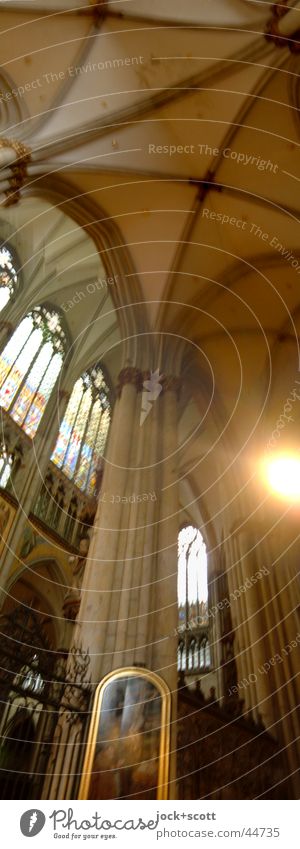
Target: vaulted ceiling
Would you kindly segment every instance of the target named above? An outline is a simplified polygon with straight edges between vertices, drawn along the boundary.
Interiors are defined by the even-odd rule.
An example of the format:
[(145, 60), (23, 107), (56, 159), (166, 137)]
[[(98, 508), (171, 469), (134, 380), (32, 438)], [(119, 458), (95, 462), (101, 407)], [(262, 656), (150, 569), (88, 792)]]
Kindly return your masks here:
[[(101, 273), (120, 274), (118, 284), (73, 306), (66, 318), (73, 340), (88, 326), (91, 332), (80, 351), (80, 360), (111, 347), (119, 354), (109, 362), (115, 378), (125, 334), (151, 332), (174, 338), (183, 349), (182, 371), (186, 381), (181, 423), (182, 437), (196, 429), (182, 461), (183, 474), (201, 456), (201, 478), (221, 503), (215, 469), (227, 479), (228, 492), (236, 490), (230, 464), (245, 446), (251, 446), (269, 408), (267, 430), (280, 411), (299, 367), (298, 333), (300, 300), (299, 203), (299, 113), (298, 56), (264, 38), (272, 4), (250, 0), (171, 0), (130, 0), (96, 3), (79, 0), (9, 0), (0, 4), (1, 84), (1, 136), (23, 141), (32, 152), (19, 205), (1, 210), (0, 217), (11, 229), (24, 265), (31, 273), (29, 300), (39, 286), (55, 304), (67, 303), (76, 289)], [(277, 379), (283, 340), (289, 347), (289, 371), (282, 383)], [(35, 276), (33, 256), (44, 257)]]

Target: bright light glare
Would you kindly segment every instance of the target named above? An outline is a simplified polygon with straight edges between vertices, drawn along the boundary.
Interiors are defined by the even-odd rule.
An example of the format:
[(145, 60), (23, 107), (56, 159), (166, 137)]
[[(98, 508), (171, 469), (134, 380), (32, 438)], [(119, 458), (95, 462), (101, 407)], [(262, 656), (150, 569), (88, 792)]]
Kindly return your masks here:
[(293, 501), (300, 501), (300, 456), (295, 456), (285, 455), (273, 459), (266, 464), (266, 476), (268, 484), (273, 491), (280, 496)]

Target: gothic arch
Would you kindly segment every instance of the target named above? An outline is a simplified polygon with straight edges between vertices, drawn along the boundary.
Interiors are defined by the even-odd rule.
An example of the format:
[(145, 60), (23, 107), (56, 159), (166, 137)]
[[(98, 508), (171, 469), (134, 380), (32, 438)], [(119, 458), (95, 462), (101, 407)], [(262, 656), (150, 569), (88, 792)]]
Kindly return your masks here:
[[(118, 275), (121, 279), (121, 287), (111, 286), (110, 293), (116, 312), (121, 334), (121, 342), (126, 341), (120, 365), (120, 369), (124, 366), (127, 360), (131, 360), (133, 364), (147, 368), (150, 360), (151, 337), (147, 337), (147, 328), (149, 331), (148, 316), (139, 279), (135, 269), (132, 257), (119, 228), (113, 216), (108, 216), (106, 211), (93, 200), (89, 193), (75, 194), (72, 185), (60, 178), (51, 175), (51, 180), (46, 177), (41, 177), (38, 186), (33, 188), (28, 185), (23, 190), (23, 197), (41, 197), (63, 211), (81, 227), (85, 230), (92, 239), (107, 270), (108, 276), (114, 276)], [(95, 351), (90, 357), (97, 355)]]

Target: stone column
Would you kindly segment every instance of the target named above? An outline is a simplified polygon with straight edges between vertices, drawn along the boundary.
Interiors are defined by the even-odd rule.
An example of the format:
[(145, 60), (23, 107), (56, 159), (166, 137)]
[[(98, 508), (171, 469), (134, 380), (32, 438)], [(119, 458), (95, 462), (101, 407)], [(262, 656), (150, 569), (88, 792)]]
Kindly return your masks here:
[(170, 798), (176, 798), (176, 726), (177, 706), (177, 653), (178, 637), (177, 633), (178, 621), (177, 583), (179, 495), (178, 486), (178, 436), (177, 432), (178, 412), (177, 400), (179, 389), (179, 380), (171, 377), (165, 379), (162, 397), (158, 400), (160, 428), (159, 438), (160, 458), (160, 507), (158, 525), (157, 567), (156, 578), (153, 588), (152, 637), (153, 642), (152, 659), (153, 669), (164, 678), (170, 688), (172, 696), (172, 720), (170, 776)]
[[(297, 560), (297, 540), (299, 533), (299, 507), (294, 508), (272, 495), (266, 498), (265, 486), (255, 482), (250, 504), (245, 508), (245, 518), (235, 523), (235, 536), (240, 565), (237, 586), (244, 585), (246, 589), (233, 605), (239, 613), (237, 631), (246, 648), (247, 670), (244, 675), (247, 688), (239, 690), (239, 697), (245, 697), (256, 719), (259, 713), (267, 730), (277, 740), (286, 764), (286, 774), (291, 773), (291, 781), (299, 763), (299, 724), (297, 714), (299, 695), (297, 688), (297, 667), (299, 663), (299, 646), (296, 642), (297, 633), (300, 629), (293, 609), (297, 604), (295, 593), (298, 582), (292, 587), (289, 580), (290, 573), (288, 566)], [(276, 449), (279, 453), (287, 448), (285, 438), (291, 439), (292, 421), (280, 437), (280, 442)], [(285, 400), (287, 393), (286, 386), (281, 385), (281, 371), (279, 367), (279, 388)], [(276, 406), (270, 418), (275, 424), (280, 414)], [(282, 365), (283, 370), (289, 367), (289, 349), (285, 351), (286, 358)], [(270, 424), (267, 435), (269, 439), (272, 432)], [(243, 682), (243, 675), (240, 674), (238, 684)], [(255, 577), (260, 572), (260, 578)]]
[[(104, 675), (112, 670), (116, 639), (120, 593), (122, 588), (123, 560), (118, 560), (122, 536), (120, 532), (124, 510), (127, 505), (122, 499), (131, 487), (130, 467), (133, 429), (137, 412), (137, 392), (141, 379), (141, 374), (138, 369), (130, 367), (123, 370), (119, 376), (118, 395), (113, 411), (99, 502), (93, 528), (91, 541), (81, 588), (81, 602), (73, 637), (73, 651), (89, 655), (90, 661), (86, 671), (86, 683), (91, 678), (93, 691)], [(48, 767), (49, 774), (45, 786), (46, 797), (65, 799), (70, 798), (68, 771), (70, 755), (68, 742), (70, 738), (70, 711), (62, 706)], [(75, 716), (72, 723), (72, 763), (76, 771), (80, 772), (84, 755), (83, 736), (80, 719)], [(67, 667), (68, 679), (74, 678), (74, 659), (71, 651)], [(126, 623), (123, 636), (126, 641)]]
[(120, 373), (119, 394), (113, 413), (111, 431), (106, 459), (100, 499), (92, 533), (92, 538), (82, 588), (82, 600), (78, 618), (75, 639), (90, 651), (93, 681), (97, 682), (108, 672), (112, 670), (113, 655), (116, 647), (116, 628), (118, 616), (118, 607), (124, 567), (124, 560), (120, 558), (120, 547), (123, 548), (123, 536), (127, 537), (128, 529), (129, 502), (124, 501), (134, 490), (134, 471), (130, 468), (135, 420), (137, 412), (137, 390), (142, 375), (136, 368), (127, 368)]
[[(177, 381), (165, 379), (162, 394), (151, 406), (145, 420), (141, 419), (141, 390), (144, 376), (136, 368), (126, 368), (120, 374), (119, 395), (114, 408), (101, 492), (82, 587), (82, 599), (74, 634), (74, 647), (90, 655), (89, 673), (94, 688), (104, 675), (117, 668), (139, 663), (158, 673), (167, 682), (172, 694), (172, 718), (173, 722), (170, 797), (175, 797), (176, 740), (175, 731), (177, 679), (177, 558), (178, 508), (177, 461)], [(68, 798), (68, 784), (65, 765), (63, 761), (64, 741), (68, 739), (66, 714), (62, 713), (56, 736), (59, 743), (61, 777), (56, 779), (53, 798)], [(83, 754), (82, 739), (78, 744), (74, 743), (77, 753), (77, 770), (81, 771), (80, 758)], [(69, 665), (69, 677), (72, 677), (72, 656)]]
[(240, 690), (240, 697), (244, 699), (244, 694), (248, 694), (247, 703), (253, 709), (254, 717), (257, 718), (260, 713), (266, 727), (271, 726), (274, 715), (270, 693), (270, 685), (265, 675), (259, 674), (259, 668), (263, 666), (269, 653), (269, 642), (266, 633), (266, 627), (264, 611), (264, 603), (259, 580), (254, 583), (252, 579), (257, 571), (265, 566), (264, 556), (260, 548), (261, 542), (258, 526), (246, 520), (240, 520), (237, 531), (240, 554), (239, 575), (240, 575), (239, 586), (245, 587), (237, 601), (239, 608), (239, 627), (245, 634), (247, 660), (245, 666), (251, 670), (245, 681), (245, 687)]
[[(59, 430), (57, 416), (57, 396), (55, 391), (47, 406), (36, 435), (33, 440), (24, 434), (24, 445), (28, 447), (25, 456), (25, 470), (22, 480), (19, 475), (15, 485), (19, 506), (11, 529), (6, 542), (6, 549), (3, 554), (1, 566), (1, 590), (5, 589), (16, 557), (16, 553), (29, 515), (38, 496), (49, 461)], [(62, 418), (65, 412), (70, 395), (66, 389), (62, 388), (59, 391), (59, 405), (60, 417)], [(2, 591), (0, 605), (4, 603), (6, 596)], [(22, 430), (19, 435), (22, 439)]]
[[(160, 494), (157, 490), (157, 445), (158, 425), (157, 404), (153, 406), (144, 422), (141, 418), (141, 393), (137, 394), (137, 410), (132, 437), (131, 469), (128, 479), (131, 483), (127, 497), (132, 501), (124, 508), (120, 555), (123, 554), (123, 569), (121, 590), (118, 602), (115, 651), (113, 661), (113, 666), (129, 665), (136, 662), (149, 668), (151, 656), (151, 646), (149, 642), (149, 612), (151, 585), (153, 581), (153, 565), (156, 549), (156, 517), (160, 504)], [(144, 373), (143, 378), (149, 378), (148, 373)], [(126, 629), (126, 640), (123, 638)], [(127, 524), (124, 530), (124, 520)]]
[[(229, 535), (227, 542), (228, 559), (227, 560), (227, 574), (229, 590), (230, 611), (234, 631), (236, 636), (235, 643), (235, 653), (237, 668), (237, 684), (241, 681), (247, 679), (253, 670), (253, 664), (250, 653), (250, 641), (245, 603), (245, 600), (242, 594), (238, 598), (238, 589), (242, 582), (240, 567), (240, 562), (241, 554), (239, 548), (239, 538), (234, 527)], [(251, 709), (251, 701), (250, 694), (247, 689), (242, 689), (238, 694), (239, 698), (244, 701), (244, 710)]]
[(298, 546), (298, 515), (295, 524), (287, 518), (276, 527), (276, 522), (271, 523), (269, 533), (264, 542), (265, 548), (269, 553), (269, 575), (264, 581), (263, 590), (268, 584), (270, 589), (266, 601), (265, 610), (270, 646), (270, 656), (266, 658), (266, 677), (271, 675), (272, 685), (272, 700), (274, 704), (276, 716), (273, 733), (277, 736), (286, 755), (293, 781), (295, 778), (295, 791), (297, 795), (297, 777), (300, 753), (299, 734), (299, 653), (300, 649), (299, 638), (300, 631), (297, 607), (298, 576), (293, 580), (292, 569), (295, 565)]

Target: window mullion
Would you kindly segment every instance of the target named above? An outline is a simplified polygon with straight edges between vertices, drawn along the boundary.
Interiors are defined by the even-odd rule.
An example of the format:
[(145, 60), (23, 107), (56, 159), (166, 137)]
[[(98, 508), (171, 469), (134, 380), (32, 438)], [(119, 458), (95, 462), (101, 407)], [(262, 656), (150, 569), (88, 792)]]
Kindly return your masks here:
[[(73, 404), (67, 408), (57, 439), (52, 462), (83, 492), (87, 491), (93, 475), (98, 456), (96, 449), (98, 442), (102, 446), (102, 429), (103, 427), (104, 444), (106, 440), (106, 419), (104, 423), (104, 414), (106, 410), (102, 396), (101, 390), (105, 385), (101, 370), (92, 370), (84, 373), (81, 377), (81, 388), (76, 391), (76, 411), (72, 409)], [(99, 389), (99, 376), (102, 376)]]
[[(16, 357), (9, 368), (9, 369), (5, 376), (0, 388), (2, 388), (4, 384), (9, 376), (18, 359), (21, 355), (33, 332), (33, 330), (36, 328), (32, 328), (29, 334), (25, 340), (22, 347), (18, 353)], [(2, 356), (2, 354), (7, 346), (8, 345), (5, 345), (2, 352), (0, 356)], [(12, 337), (15, 334), (12, 334), (11, 339)], [(14, 332), (15, 333), (17, 328), (16, 328)], [(27, 373), (28, 375), (28, 370)]]
[[(8, 413), (12, 413), (11, 412), (16, 400), (19, 396), (24, 386), (30, 372), (37, 359), (44, 344), (42, 340), (40, 345), (36, 353), (31, 361), (29, 366), (27, 370), (20, 383), (7, 411)], [(26, 341), (30, 340), (31, 333)], [(22, 353), (22, 349), (18, 357)]]
[(80, 462), (82, 451), (83, 444), (88, 428), (93, 408), (93, 402), (92, 400), (90, 407), (88, 415), (87, 420), (81, 440), (80, 448), (77, 459), (74, 471), (73, 477), (75, 483), (75, 478)]
[(55, 355), (52, 349), (52, 354), (50, 359), (46, 365), (44, 371), (36, 388), (32, 396), (29, 407), (23, 420), (22, 425), (25, 425), (27, 419), (32, 406), (40, 387), (42, 382), (49, 367)]
[[(61, 467), (60, 467), (62, 472), (64, 468), (64, 464), (67, 457), (71, 441), (74, 431), (79, 415), (83, 403), (85, 392), (83, 391), (80, 403), (79, 404), (75, 418), (71, 431), (67, 446)], [(73, 473), (72, 476), (73, 478)]]
[(87, 486), (88, 486), (91, 468), (93, 460), (93, 456), (96, 443), (97, 445), (97, 440), (101, 423), (102, 422), (103, 414), (103, 409), (101, 406), (101, 412), (99, 418), (99, 422), (98, 426), (94, 440), (91, 458), (88, 471), (85, 489), (86, 491)]

